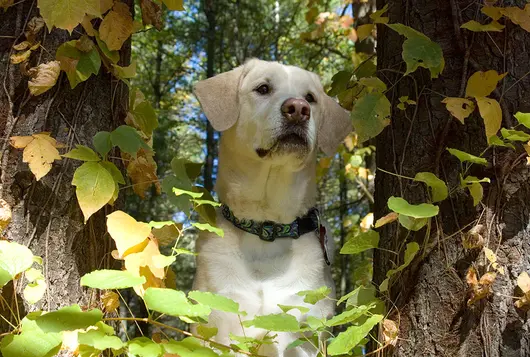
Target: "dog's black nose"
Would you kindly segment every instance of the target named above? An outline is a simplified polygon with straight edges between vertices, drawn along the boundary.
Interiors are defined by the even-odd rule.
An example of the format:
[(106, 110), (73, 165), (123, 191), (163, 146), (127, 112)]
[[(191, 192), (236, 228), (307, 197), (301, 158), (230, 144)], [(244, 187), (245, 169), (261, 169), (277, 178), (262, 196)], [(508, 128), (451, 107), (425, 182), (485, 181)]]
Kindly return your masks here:
[(306, 121), (310, 119), (310, 106), (308, 102), (303, 99), (289, 98), (282, 104), (281, 109), (282, 113), (285, 118), (289, 120), (300, 121)]

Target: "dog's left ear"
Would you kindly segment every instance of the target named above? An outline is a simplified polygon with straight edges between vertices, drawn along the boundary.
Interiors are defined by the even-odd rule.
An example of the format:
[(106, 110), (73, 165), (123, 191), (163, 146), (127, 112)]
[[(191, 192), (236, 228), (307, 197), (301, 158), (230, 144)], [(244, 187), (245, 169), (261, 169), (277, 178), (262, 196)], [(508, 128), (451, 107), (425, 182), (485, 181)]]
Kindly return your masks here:
[(322, 111), (323, 115), (318, 132), (318, 145), (326, 155), (330, 156), (334, 154), (338, 146), (353, 129), (353, 128), (349, 113), (344, 109), (334, 100), (330, 96), (324, 95), (322, 106)]
[(225, 131), (235, 124), (239, 116), (239, 110), (238, 95), (240, 79), (243, 72), (243, 65), (232, 70), (198, 82), (194, 85), (193, 92), (199, 101), (204, 112), (207, 118), (210, 122), (213, 128), (218, 131)]

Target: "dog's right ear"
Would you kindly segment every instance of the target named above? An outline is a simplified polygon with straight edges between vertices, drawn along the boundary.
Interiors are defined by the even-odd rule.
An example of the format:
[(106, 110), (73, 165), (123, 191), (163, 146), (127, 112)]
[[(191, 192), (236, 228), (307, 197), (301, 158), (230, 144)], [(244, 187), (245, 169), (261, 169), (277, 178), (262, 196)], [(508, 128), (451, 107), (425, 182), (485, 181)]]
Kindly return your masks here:
[(199, 101), (206, 116), (214, 129), (218, 131), (225, 131), (235, 124), (239, 116), (239, 111), (238, 94), (241, 76), (243, 72), (243, 65), (230, 71), (219, 74), (211, 78), (197, 82), (193, 88), (193, 92)]

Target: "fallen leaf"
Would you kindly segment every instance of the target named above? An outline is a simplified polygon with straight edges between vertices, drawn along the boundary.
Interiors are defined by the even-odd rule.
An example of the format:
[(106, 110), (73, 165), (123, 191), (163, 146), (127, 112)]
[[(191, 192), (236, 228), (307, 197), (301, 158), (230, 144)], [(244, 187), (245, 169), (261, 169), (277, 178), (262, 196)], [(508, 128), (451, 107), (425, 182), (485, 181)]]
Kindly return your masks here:
[(16, 148), (24, 148), (23, 155), (23, 162), (28, 163), (30, 169), (38, 181), (50, 171), (54, 160), (62, 160), (57, 148), (62, 146), (61, 144), (56, 142), (54, 138), (50, 137), (49, 133), (44, 133), (34, 134), (30, 136), (21, 137), (17, 136), (10, 138), (10, 144)]
[(148, 238), (152, 228), (146, 223), (136, 221), (133, 217), (122, 211), (115, 211), (107, 216), (107, 229), (110, 235), (115, 242), (119, 255), (120, 259), (122, 259), (129, 254), (135, 253), (143, 250), (148, 243)]
[(153, 25), (156, 29), (161, 30), (163, 25), (162, 18), (162, 10), (161, 6), (155, 3), (151, 0), (140, 0), (140, 5), (142, 13), (142, 21), (145, 26), (149, 25)]
[(497, 133), (501, 127), (502, 121), (502, 111), (500, 106), (498, 102), (494, 99), (483, 97), (476, 97), (477, 102), (479, 110), (481, 116), (484, 120), (486, 138), (489, 138), (497, 134)]
[(31, 80), (29, 80), (28, 85), (29, 90), (32, 95), (37, 96), (44, 93), (53, 87), (56, 83), (60, 73), (60, 63), (57, 61), (52, 61), (47, 63), (43, 63), (34, 68), (36, 72)]
[(485, 97), (492, 93), (495, 89), (499, 81), (505, 77), (507, 73), (502, 74), (498, 74), (496, 70), (490, 70), (486, 72), (479, 71), (475, 72), (468, 80), (466, 88), (466, 97)]
[(119, 50), (125, 41), (130, 37), (133, 32), (133, 20), (129, 8), (125, 3), (118, 2), (114, 4), (113, 8), (105, 17), (100, 25), (99, 30), (100, 37), (106, 44), (109, 50)]
[(442, 103), (446, 104), (446, 108), (451, 114), (453, 116), (457, 119), (463, 124), (465, 119), (472, 113), (475, 108), (475, 106), (473, 102), (467, 99), (461, 98), (448, 97), (443, 100)]

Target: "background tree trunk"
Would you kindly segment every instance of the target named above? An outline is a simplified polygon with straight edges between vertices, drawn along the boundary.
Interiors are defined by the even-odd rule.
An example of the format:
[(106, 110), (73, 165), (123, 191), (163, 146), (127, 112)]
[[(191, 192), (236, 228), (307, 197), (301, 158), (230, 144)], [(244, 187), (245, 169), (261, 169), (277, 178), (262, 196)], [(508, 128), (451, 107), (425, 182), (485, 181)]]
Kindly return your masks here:
[[(106, 216), (112, 208), (108, 206), (96, 214), (85, 225), (75, 194), (75, 187), (71, 185), (74, 170), (80, 165), (79, 161), (64, 159), (53, 163), (52, 170), (37, 183), (27, 164), (22, 162), (22, 150), (11, 148), (8, 138), (15, 135), (29, 135), (41, 132), (51, 132), (51, 136), (67, 146), (59, 152), (64, 153), (76, 144), (92, 145), (92, 137), (100, 130), (111, 130), (123, 123), (128, 103), (128, 87), (110, 76), (102, 67), (98, 76), (93, 76), (72, 90), (63, 72), (53, 89), (37, 97), (31, 96), (27, 88), (28, 77), (22, 76), (19, 65), (10, 64), (9, 58), (12, 53), (12, 45), (23, 41), (26, 23), (38, 13), (36, 1), (22, 1), (1, 14), (0, 29), (0, 128), (2, 136), (0, 197), (8, 203), (12, 210), (12, 221), (5, 233), (6, 238), (27, 246), (36, 254), (44, 258), (44, 272), (48, 288), (44, 297), (36, 306), (43, 310), (56, 309), (61, 306), (77, 303), (83, 306), (97, 306), (98, 299), (79, 285), (80, 277), (91, 271), (112, 265), (113, 260), (109, 254), (112, 249), (112, 241), (106, 234)], [(80, 36), (81, 31), (74, 31), (71, 38), (67, 31), (55, 29), (50, 33), (44, 28), (37, 37), (43, 46), (30, 57), (30, 67), (54, 60), (57, 48), (64, 42)], [(121, 65), (127, 65), (130, 60), (130, 42), (123, 47)], [(4, 288), (3, 294), (11, 304), (16, 295), (20, 300), (21, 286), (17, 286), (15, 295), (8, 296), (9, 288)], [(3, 316), (12, 316), (5, 311), (0, 311)], [(0, 331), (7, 331), (1, 325)], [(120, 167), (120, 162), (114, 162)]]
[[(446, 67), (439, 79), (431, 80), (428, 71), (422, 69), (401, 80), (386, 94), (393, 103), (392, 123), (377, 139), (377, 167), (412, 178), (419, 171), (432, 171), (448, 184), (450, 190), (457, 188), (440, 206), (440, 214), (432, 223), (429, 236), (425, 229), (409, 236), (407, 241), (417, 241), (422, 248), (413, 263), (390, 286), (391, 318), (400, 323), (400, 339), (396, 348), (386, 354), (394, 356), (490, 356), (530, 356), (530, 322), (527, 315), (514, 307), (514, 296), (519, 294), (515, 279), (523, 271), (530, 271), (530, 171), (521, 152), (502, 148), (489, 149), (485, 155), (489, 163), (488, 167), (473, 165), (469, 175), (492, 178), (491, 184), (484, 184), (484, 200), (475, 208), (468, 193), (459, 188), (460, 163), (446, 151), (447, 146), (478, 155), (487, 147), (483, 123), (477, 111), (462, 125), (449, 115), (440, 96), (463, 97), (467, 80), (473, 72), (494, 69), (500, 73), (509, 72), (491, 96), (500, 102), (503, 110), (503, 127), (515, 126), (513, 115), (516, 111), (530, 112), (530, 85), (528, 53), (530, 34), (506, 19), (504, 32), (475, 33), (459, 28), (464, 22), (474, 19), (485, 23), (489, 22), (480, 12), (481, 3), (468, 0), (377, 0), (378, 10), (388, 3), (390, 23), (403, 23), (425, 34), (443, 47)], [(485, 272), (484, 255), (480, 249), (465, 250), (462, 245), (462, 235), (478, 224), (484, 225), (484, 243), (493, 250), (506, 271), (505, 275), (497, 275), (491, 296), (468, 307), (469, 290), (465, 277), (468, 268), (474, 266), (481, 275)], [(426, 202), (427, 194), (423, 185), (379, 171), (376, 176), (375, 219), (388, 213), (387, 201), (390, 196), (401, 196), (413, 203)], [(384, 26), (378, 26), (378, 74), (394, 85), (406, 69), (401, 57), (403, 37)], [(380, 247), (394, 252), (404, 245), (407, 233), (395, 223), (380, 228), (381, 237)], [(383, 250), (375, 250), (374, 278), (376, 283), (381, 283), (387, 271), (404, 260), (396, 261), (396, 256)], [(411, 107), (405, 112), (395, 109), (398, 98), (405, 95), (418, 102), (418, 108)], [(525, 1), (498, 1), (497, 6), (525, 6)]]

